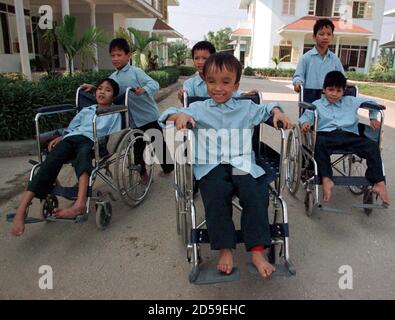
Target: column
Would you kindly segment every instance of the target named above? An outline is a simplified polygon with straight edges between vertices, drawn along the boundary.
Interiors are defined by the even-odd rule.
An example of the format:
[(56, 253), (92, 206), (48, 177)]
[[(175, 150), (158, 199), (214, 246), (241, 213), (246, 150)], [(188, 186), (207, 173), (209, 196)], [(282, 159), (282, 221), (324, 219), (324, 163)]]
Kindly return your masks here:
[(16, 15), (16, 21), (18, 38), (21, 62), (22, 72), (26, 77), (27, 79), (32, 80), (28, 48), (27, 40), (26, 27), (24, 15), (23, 1), (18, 0), (14, 0), (15, 9)]
[(372, 37), (369, 37), (367, 53), (366, 61), (365, 66), (364, 72), (367, 73), (368, 73), (371, 64), (372, 58), (372, 48), (373, 44)]
[[(92, 2), (90, 2), (90, 21), (91, 27), (96, 28), (96, 3)], [(96, 43), (95, 48), (95, 50), (94, 55), (95, 53), (95, 58), (97, 62), (94, 67), (94, 70), (97, 71), (99, 70), (98, 59), (98, 48)]]
[(339, 56), (340, 41), (340, 37), (338, 37), (340, 36), (336, 37), (336, 46), (335, 53), (338, 58)]

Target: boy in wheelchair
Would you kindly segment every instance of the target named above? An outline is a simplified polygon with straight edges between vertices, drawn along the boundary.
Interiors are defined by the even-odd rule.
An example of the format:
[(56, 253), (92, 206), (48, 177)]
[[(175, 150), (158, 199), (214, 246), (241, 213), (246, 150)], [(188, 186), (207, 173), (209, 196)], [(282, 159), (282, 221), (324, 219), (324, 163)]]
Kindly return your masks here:
[[(199, 155), (193, 165), (194, 176), (199, 182), (199, 186), (204, 206), (210, 243), (212, 250), (219, 250), (219, 259), (216, 269), (226, 274), (231, 274), (233, 269), (233, 256), (232, 249), (236, 249), (236, 236), (235, 229), (232, 219), (232, 197), (237, 194), (243, 206), (241, 221), (241, 227), (246, 249), (252, 253), (252, 262), (262, 277), (269, 277), (275, 269), (268, 261), (264, 253), (265, 247), (269, 247), (271, 242), (267, 209), (268, 205), (268, 188), (265, 178), (265, 171), (256, 164), (254, 154), (251, 147), (251, 141), (253, 128), (273, 115), (275, 128), (278, 128), (278, 121), (282, 122), (285, 128), (291, 127), (288, 119), (282, 112), (278, 103), (256, 105), (250, 100), (238, 100), (232, 99), (233, 93), (238, 90), (241, 76), (241, 65), (235, 57), (229, 54), (218, 53), (210, 56), (204, 66), (203, 73), (206, 80), (210, 99), (193, 103), (187, 109), (170, 108), (158, 119), (163, 127), (165, 122), (175, 122), (177, 129), (184, 129), (191, 126), (199, 130), (213, 130), (217, 135), (219, 131), (228, 130), (247, 130), (249, 134), (242, 142), (237, 139), (231, 139), (227, 142), (233, 151), (228, 158), (221, 153), (221, 143), (217, 142), (217, 137), (209, 137), (216, 147), (207, 149), (205, 139), (199, 139), (199, 132), (195, 132), (195, 136), (199, 150), (209, 153), (209, 161), (199, 162)], [(210, 154), (221, 155), (220, 159), (210, 156)]]
[[(19, 236), (23, 234), (24, 230), (24, 221), (27, 209), (33, 198), (35, 197), (43, 199), (51, 192), (55, 181), (64, 163), (72, 161), (78, 180), (78, 195), (74, 204), (69, 208), (64, 209), (54, 208), (53, 215), (58, 218), (71, 219), (85, 212), (86, 208), (87, 194), (90, 174), (92, 170), (92, 149), (94, 145), (93, 136), (92, 120), (98, 108), (105, 108), (110, 107), (114, 99), (119, 93), (119, 85), (113, 80), (108, 78), (99, 81), (95, 95), (98, 104), (84, 108), (74, 117), (65, 131), (63, 136), (51, 140), (48, 146), (49, 153), (42, 165), (37, 173), (29, 183), (18, 208), (12, 225), (11, 232), (14, 236)], [(106, 136), (121, 130), (121, 118), (120, 114), (110, 114), (97, 118), (97, 134), (99, 137)]]
[[(382, 167), (382, 161), (378, 144), (374, 141), (359, 135), (358, 128), (358, 109), (363, 102), (376, 103), (370, 99), (350, 96), (343, 96), (347, 81), (342, 72), (338, 71), (332, 71), (327, 74), (324, 81), (322, 98), (313, 102), (316, 107), (316, 111), (318, 116), (317, 129), (316, 127), (317, 134), (314, 155), (318, 168), (318, 174), (322, 179), (323, 201), (328, 202), (331, 196), (331, 192), (334, 185), (330, 157), (334, 150), (345, 150), (354, 153), (367, 160), (367, 166), (366, 177), (373, 185), (372, 191), (380, 196), (384, 204), (389, 205), (389, 200)], [(300, 118), (299, 121), (303, 132), (307, 133), (314, 124), (314, 113), (307, 109)], [(369, 110), (370, 126), (375, 130), (379, 130), (381, 125), (377, 119), (377, 111)]]

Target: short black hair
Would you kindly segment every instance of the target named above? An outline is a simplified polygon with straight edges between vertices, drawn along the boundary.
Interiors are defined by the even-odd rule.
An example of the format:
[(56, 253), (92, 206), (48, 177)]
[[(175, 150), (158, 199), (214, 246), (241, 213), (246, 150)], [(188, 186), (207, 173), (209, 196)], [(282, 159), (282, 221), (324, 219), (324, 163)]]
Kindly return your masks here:
[(346, 89), (347, 83), (347, 79), (342, 72), (338, 71), (332, 71), (326, 74), (323, 87), (325, 89), (328, 87), (332, 87)]
[(99, 80), (96, 86), (97, 87), (99, 87), (102, 83), (107, 82), (110, 84), (113, 89), (113, 98), (117, 97), (120, 91), (120, 89), (118, 83), (114, 80), (110, 78), (104, 78), (106, 79)]
[(113, 49), (117, 49), (121, 50), (125, 52), (125, 54), (129, 54), (131, 51), (130, 47), (126, 39), (122, 38), (116, 38), (112, 40), (109, 46), (109, 51), (110, 55)]
[(198, 50), (205, 50), (209, 51), (210, 54), (212, 54), (216, 53), (216, 51), (215, 47), (211, 42), (207, 41), (201, 41), (197, 43), (193, 46), (191, 53), (192, 51), (192, 58), (194, 57), (194, 53)]
[(203, 71), (203, 75), (206, 76), (209, 70), (213, 68), (219, 69), (221, 71), (225, 69), (229, 71), (232, 71), (236, 73), (236, 82), (234, 83), (239, 83), (241, 78), (242, 68), (241, 64), (240, 63), (232, 54), (226, 53), (217, 53), (210, 55), (210, 56), (206, 61), (204, 65)]
[(333, 23), (330, 19), (324, 18), (321, 19), (318, 19), (315, 24), (313, 30), (314, 36), (316, 36), (319, 30), (320, 30), (325, 27), (327, 27), (331, 28), (333, 34), (335, 30), (335, 27)]

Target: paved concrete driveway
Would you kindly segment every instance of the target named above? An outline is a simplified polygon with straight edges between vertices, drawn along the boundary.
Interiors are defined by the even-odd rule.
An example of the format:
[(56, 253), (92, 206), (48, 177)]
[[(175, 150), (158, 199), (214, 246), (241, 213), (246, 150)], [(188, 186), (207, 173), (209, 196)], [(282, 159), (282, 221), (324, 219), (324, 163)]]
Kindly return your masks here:
[[(185, 260), (185, 250), (175, 231), (175, 216), (172, 177), (160, 178), (156, 178), (146, 202), (132, 210), (119, 201), (113, 204), (114, 215), (109, 228), (104, 231), (96, 230), (93, 215), (84, 225), (75, 225), (47, 223), (27, 226), (25, 234), (21, 239), (10, 238), (8, 225), (4, 223), (5, 213), (15, 207), (17, 199), (12, 199), (1, 206), (0, 239), (0, 298), (11, 299), (207, 299), (344, 299), (395, 298), (395, 220), (393, 208), (385, 211), (375, 211), (369, 218), (360, 210), (350, 208), (352, 204), (361, 202), (360, 198), (354, 196), (344, 187), (335, 190), (331, 206), (348, 210), (350, 214), (344, 215), (322, 212), (310, 219), (304, 214), (303, 193), (294, 198), (285, 193), (289, 211), (291, 240), (290, 244), (291, 256), (297, 270), (296, 278), (274, 278), (264, 281), (249, 274), (246, 267), (249, 258), (241, 245), (237, 251), (235, 261), (242, 274), (239, 282), (206, 286), (191, 285), (188, 281), (189, 266)], [(264, 91), (266, 100), (280, 100), (291, 119), (296, 120), (296, 98), (291, 89), (289, 82), (248, 79), (242, 80), (242, 89), (255, 88)], [(385, 130), (384, 157), (391, 198), (395, 201), (393, 184), (395, 166), (393, 162), (395, 151), (392, 143), (395, 139), (395, 105), (390, 105), (386, 113), (387, 119)], [(43, 265), (49, 265), (53, 268), (54, 290), (41, 290), (38, 285), (40, 276), (38, 268)], [(344, 265), (351, 266), (353, 273), (353, 290), (343, 290), (339, 289), (339, 268)], [(174, 94), (160, 104), (162, 109), (178, 104)], [(205, 248), (202, 256), (214, 264), (217, 256)], [(269, 139), (276, 144), (276, 134)]]

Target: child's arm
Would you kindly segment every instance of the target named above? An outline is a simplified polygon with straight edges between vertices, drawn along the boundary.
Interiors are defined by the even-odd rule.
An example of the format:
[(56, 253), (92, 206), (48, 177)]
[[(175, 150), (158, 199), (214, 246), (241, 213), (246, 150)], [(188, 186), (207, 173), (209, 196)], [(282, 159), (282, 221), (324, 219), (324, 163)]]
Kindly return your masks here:
[(273, 123), (275, 128), (278, 129), (278, 125), (277, 125), (279, 121), (283, 122), (283, 129), (287, 129), (291, 127), (291, 123), (284, 113), (279, 103), (275, 102), (266, 104), (258, 105), (254, 104), (251, 100), (250, 104), (250, 108), (249, 113), (252, 126), (256, 126), (260, 123), (267, 121), (273, 115)]
[(168, 109), (159, 117), (158, 122), (162, 128), (166, 128), (168, 122), (174, 122), (178, 130), (179, 129), (183, 129), (187, 128), (187, 123), (190, 122), (194, 128), (199, 117), (197, 108), (194, 108), (193, 103), (189, 108), (185, 108), (179, 109), (181, 108), (172, 107)]
[(310, 110), (305, 110), (301, 117), (300, 117), (298, 121), (299, 125), (301, 125), (302, 129), (304, 132), (308, 132), (313, 125), (314, 123), (314, 112)]
[(109, 124), (108, 129), (107, 135), (110, 135), (114, 133), (118, 132), (122, 130), (122, 118), (121, 114), (117, 113), (119, 114), (113, 114), (109, 116), (111, 116), (111, 120)]
[(292, 84), (293, 82), (295, 92), (297, 92), (299, 93), (301, 89), (301, 85), (303, 85), (305, 81), (305, 66), (304, 57), (302, 57), (299, 62), (296, 69), (294, 74)]
[(63, 140), (63, 136), (59, 136), (61, 137), (57, 137), (51, 140), (48, 145), (48, 151), (52, 151), (52, 150), (59, 142)]
[(160, 88), (158, 82), (154, 80), (150, 77), (142, 70), (138, 68), (136, 70), (137, 81), (143, 86), (141, 87), (137, 87), (135, 88), (135, 92), (137, 95), (141, 95), (145, 93), (152, 97), (158, 92)]
[(196, 123), (194, 119), (189, 115), (182, 112), (169, 116), (166, 120), (166, 122), (174, 122), (176, 126), (177, 130), (186, 129), (187, 129), (187, 124), (190, 123), (194, 129), (196, 127)]
[(95, 89), (97, 88), (94, 85), (85, 83), (80, 86), (80, 87), (83, 91), (88, 92), (90, 92), (94, 90)]
[[(369, 115), (370, 123), (371, 127), (375, 130), (380, 128), (381, 124), (377, 119), (377, 114), (378, 116), (379, 111), (375, 110), (369, 110)], [(368, 98), (360, 97), (356, 97), (355, 99), (356, 107), (360, 108), (360, 105), (367, 102), (372, 104), (377, 105), (377, 102), (374, 100)]]

